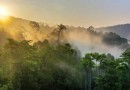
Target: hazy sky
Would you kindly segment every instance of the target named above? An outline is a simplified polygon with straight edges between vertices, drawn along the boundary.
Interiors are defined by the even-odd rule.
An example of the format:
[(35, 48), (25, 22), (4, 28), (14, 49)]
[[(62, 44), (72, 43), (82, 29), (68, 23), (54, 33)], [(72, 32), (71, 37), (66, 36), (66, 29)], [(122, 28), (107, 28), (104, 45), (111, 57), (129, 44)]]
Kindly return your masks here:
[(105, 26), (119, 24), (126, 23), (130, 23), (130, 0), (0, 0), (0, 6), (4, 6), (5, 7), (9, 10), (11, 15), (18, 17), (27, 19), (32, 20), (40, 21), (49, 23), (53, 24), (57, 24), (61, 23), (71, 25), (79, 26), (83, 26), (87, 27), (91, 25), (92, 25), (95, 27)]

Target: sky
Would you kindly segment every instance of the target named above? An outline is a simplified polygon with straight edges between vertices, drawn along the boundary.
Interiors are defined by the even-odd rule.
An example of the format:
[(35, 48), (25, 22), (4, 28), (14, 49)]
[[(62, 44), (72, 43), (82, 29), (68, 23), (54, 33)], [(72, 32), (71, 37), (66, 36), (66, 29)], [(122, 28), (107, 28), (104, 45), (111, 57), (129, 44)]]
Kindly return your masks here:
[(7, 8), (11, 16), (21, 18), (43, 22), (50, 24), (62, 24), (60, 23), (67, 25), (80, 26), (87, 27), (93, 25), (91, 26), (97, 27), (101, 27), (114, 25), (121, 24), (130, 23), (130, 0), (0, 0), (0, 6)]

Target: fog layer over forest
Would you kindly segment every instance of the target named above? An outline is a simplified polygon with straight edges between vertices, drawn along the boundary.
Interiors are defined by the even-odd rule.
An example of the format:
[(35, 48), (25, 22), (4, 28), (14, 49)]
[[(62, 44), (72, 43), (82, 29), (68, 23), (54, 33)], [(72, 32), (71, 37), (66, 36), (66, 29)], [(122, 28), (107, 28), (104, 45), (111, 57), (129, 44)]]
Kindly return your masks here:
[[(65, 28), (61, 33), (59, 37), (60, 42), (67, 42), (69, 43), (76, 49), (80, 52), (83, 57), (85, 53), (90, 52), (109, 53), (110, 53), (116, 57), (119, 57), (124, 50), (129, 47), (128, 40), (125, 38), (120, 37), (118, 34), (111, 32), (102, 32), (97, 30), (97, 31), (91, 26), (87, 28), (81, 27), (76, 27), (65, 25), (64, 24)], [(18, 18), (10, 17), (9, 18), (9, 22), (7, 23), (0, 22), (0, 41), (2, 46), (7, 40), (5, 39), (10, 38), (12, 38), (16, 40), (29, 40), (33, 41), (29, 44), (31, 44), (38, 41), (43, 41), (46, 39), (50, 40), (53, 43), (58, 40), (58, 38), (57, 36), (59, 32), (58, 31), (58, 25), (50, 26), (49, 25), (42, 22), (40, 22), (30, 21)]]

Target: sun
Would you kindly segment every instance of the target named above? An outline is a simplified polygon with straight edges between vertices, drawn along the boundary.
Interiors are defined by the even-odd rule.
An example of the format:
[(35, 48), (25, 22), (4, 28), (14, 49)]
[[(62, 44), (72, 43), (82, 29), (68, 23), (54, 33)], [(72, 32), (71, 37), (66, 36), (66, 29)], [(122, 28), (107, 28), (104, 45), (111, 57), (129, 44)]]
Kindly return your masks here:
[(9, 13), (7, 9), (3, 7), (0, 7), (0, 20), (6, 20), (9, 15)]

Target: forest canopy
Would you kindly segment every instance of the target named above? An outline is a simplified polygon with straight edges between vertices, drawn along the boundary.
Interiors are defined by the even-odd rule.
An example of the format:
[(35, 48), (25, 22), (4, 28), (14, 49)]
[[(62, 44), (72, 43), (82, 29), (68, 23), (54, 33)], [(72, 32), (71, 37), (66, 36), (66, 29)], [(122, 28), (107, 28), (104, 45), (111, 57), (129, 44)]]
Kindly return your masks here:
[(130, 56), (129, 54), (130, 50), (128, 49), (123, 53), (121, 57), (117, 59), (115, 58), (110, 54), (88, 53), (82, 59), (78, 54), (78, 52), (74, 49), (72, 47), (69, 43), (60, 44), (54, 45), (50, 44), (48, 40), (41, 41), (37, 42), (32, 45), (28, 44), (32, 41), (23, 40), (21, 41), (17, 41), (12, 39), (8, 39), (8, 41), (4, 46), (0, 48), (0, 90), (129, 90), (130, 88), (130, 63), (129, 58), (130, 60)]
[[(0, 90), (130, 90), (130, 50), (128, 40), (125, 38), (123, 38), (117, 34), (112, 32), (100, 32), (96, 31), (94, 27), (90, 26), (89, 28), (68, 26), (61, 24), (54, 27), (33, 21), (27, 21), (19, 19), (11, 18), (11, 23), (8, 24), (8, 27), (1, 24), (0, 29), (0, 43), (1, 41), (0, 48)], [(115, 57), (110, 53), (105, 52), (101, 53), (101, 49), (113, 50), (115, 47), (121, 50), (127, 50), (122, 53), (120, 57)], [(90, 48), (92, 51), (87, 50), (86, 54), (81, 54), (86, 48)], [(76, 47), (77, 44), (80, 47)], [(82, 47), (84, 44), (86, 47)], [(81, 47), (84, 49), (79, 49)], [(97, 48), (97, 52), (93, 50), (96, 50)], [(118, 51), (115, 52), (118, 54)]]

